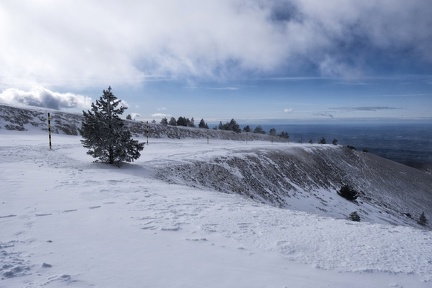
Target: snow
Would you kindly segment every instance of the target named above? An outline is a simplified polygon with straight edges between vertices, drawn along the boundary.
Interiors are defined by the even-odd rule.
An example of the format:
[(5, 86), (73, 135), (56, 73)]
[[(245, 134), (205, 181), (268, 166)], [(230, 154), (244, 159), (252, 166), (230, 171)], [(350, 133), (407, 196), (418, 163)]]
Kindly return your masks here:
[(117, 167), (93, 162), (79, 142), (80, 136), (53, 135), (53, 150), (49, 151), (47, 135), (39, 133), (0, 131), (0, 287), (279, 287), (432, 287), (432, 232), (411, 227), (362, 222), (355, 222), (270, 206), (236, 194), (221, 193), (204, 187), (191, 187), (190, 183), (170, 184), (157, 178), (158, 173), (166, 167), (195, 160), (206, 161), (213, 157), (227, 157), (235, 153), (246, 155), (257, 149), (265, 151), (284, 147), (282, 143), (228, 141), (200, 139), (186, 140), (151, 139), (136, 162)]

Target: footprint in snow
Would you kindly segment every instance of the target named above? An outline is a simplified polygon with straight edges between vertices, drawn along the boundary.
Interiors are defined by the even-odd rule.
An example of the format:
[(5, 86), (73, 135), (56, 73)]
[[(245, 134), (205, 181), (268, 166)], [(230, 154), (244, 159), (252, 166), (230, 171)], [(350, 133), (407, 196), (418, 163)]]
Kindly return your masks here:
[(76, 209), (71, 209), (69, 210), (64, 210), (63, 213), (66, 213), (75, 212), (78, 210)]
[(161, 229), (159, 230), (164, 231), (178, 231), (182, 229), (178, 226), (174, 226), (172, 227), (161, 227)]
[(100, 206), (93, 206), (89, 207), (89, 209), (96, 209), (102, 207)]
[(18, 215), (10, 214), (12, 215), (0, 216), (0, 218), (8, 218), (15, 217)]
[(149, 226), (144, 226), (140, 228), (143, 230), (156, 230), (158, 227), (154, 225), (147, 225)]
[(237, 226), (241, 229), (248, 229), (252, 223), (238, 223)]
[(195, 242), (204, 241), (208, 241), (207, 238), (185, 238), (186, 241), (191, 241)]
[(35, 214), (35, 216), (41, 217), (45, 216), (49, 216), (53, 214), (50, 213), (44, 213), (40, 214)]

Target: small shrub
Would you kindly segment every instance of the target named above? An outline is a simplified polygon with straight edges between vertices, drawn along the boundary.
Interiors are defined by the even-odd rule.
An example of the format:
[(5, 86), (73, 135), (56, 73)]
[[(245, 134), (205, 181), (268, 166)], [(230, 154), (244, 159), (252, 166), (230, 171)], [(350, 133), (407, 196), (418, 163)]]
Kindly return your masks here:
[(337, 193), (342, 197), (350, 201), (356, 200), (358, 197), (358, 192), (351, 187), (352, 186), (347, 185), (343, 185)]
[(347, 149), (348, 148), (352, 150), (356, 150), (356, 148), (355, 147), (351, 145), (347, 145)]
[(356, 211), (354, 212), (353, 212), (349, 215), (349, 219), (356, 222), (360, 222), (360, 217), (357, 213)]
[(419, 218), (418, 222), (420, 225), (424, 226), (426, 225), (428, 221), (424, 213), (425, 212), (422, 212)]

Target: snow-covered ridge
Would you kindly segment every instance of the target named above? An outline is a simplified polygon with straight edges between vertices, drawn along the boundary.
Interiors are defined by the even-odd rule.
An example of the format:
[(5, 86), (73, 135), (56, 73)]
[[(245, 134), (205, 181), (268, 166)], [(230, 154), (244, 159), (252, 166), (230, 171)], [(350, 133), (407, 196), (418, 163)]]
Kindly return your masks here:
[[(17, 107), (0, 104), (0, 129), (23, 131), (37, 131), (41, 130), (48, 131), (48, 112), (50, 113), (51, 119), (51, 130), (53, 133), (70, 135), (78, 135), (82, 120), (82, 114), (76, 114), (40, 108), (29, 108)], [(267, 135), (252, 133), (244, 133), (240, 134), (232, 131), (226, 131), (185, 127), (173, 126), (149, 123), (145, 123), (138, 121), (126, 120), (126, 122), (135, 136), (144, 135), (153, 138), (173, 138), (177, 139), (186, 138), (204, 138), (230, 140), (256, 141), (287, 142), (287, 140), (279, 137), (272, 137)]]
[[(251, 147), (231, 150), (222, 156), (215, 156), (213, 151), (201, 152), (199, 157), (192, 155), (182, 157), (182, 161), (172, 162), (161, 170), (159, 177), (169, 182), (229, 193), (237, 193), (261, 202), (268, 203), (275, 206), (338, 218), (346, 218), (352, 211), (357, 211), (363, 221), (378, 223), (386, 223), (419, 227), (417, 222), (419, 214), (424, 210), (428, 219), (432, 219), (432, 176), (409, 167), (371, 154), (351, 150), (345, 147), (330, 145), (322, 145), (279, 144), (269, 145), (264, 149)], [(336, 193), (343, 184), (348, 184), (360, 192), (359, 198), (353, 202), (346, 200)]]

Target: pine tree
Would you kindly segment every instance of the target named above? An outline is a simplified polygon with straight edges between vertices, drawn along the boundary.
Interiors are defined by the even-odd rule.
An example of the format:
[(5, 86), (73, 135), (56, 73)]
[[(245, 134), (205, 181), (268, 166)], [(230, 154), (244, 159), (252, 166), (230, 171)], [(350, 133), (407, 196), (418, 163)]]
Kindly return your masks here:
[(248, 125), (244, 127), (243, 130), (245, 132), (251, 132), (251, 129), (249, 125)]
[(92, 104), (91, 111), (83, 112), (84, 117), (80, 131), (83, 138), (81, 141), (84, 147), (90, 150), (86, 153), (103, 162), (111, 164), (118, 164), (122, 162), (132, 162), (140, 157), (140, 151), (144, 149), (144, 144), (132, 139), (132, 135), (129, 129), (125, 126), (125, 122), (119, 117), (125, 111), (126, 107), (120, 105), (121, 100), (117, 100), (111, 91), (111, 86), (107, 90), (103, 90), (103, 94), (97, 102)]
[(277, 134), (276, 129), (275, 128), (271, 128), (269, 132), (269, 135), (272, 136), (276, 136)]
[(233, 131), (237, 133), (241, 133), (241, 130), (239, 125), (236, 121), (235, 119), (231, 119), (230, 122), (227, 122), (224, 124), (220, 121), (218, 128), (220, 130), (222, 130)]
[(160, 124), (165, 125), (165, 126), (168, 125), (168, 121), (166, 117), (165, 117), (161, 119)]
[(289, 135), (288, 132), (284, 131), (282, 131), (279, 135), (279, 137), (286, 139), (289, 139)]
[(266, 134), (262, 127), (259, 125), (254, 129), (253, 133), (264, 134)]
[(195, 121), (193, 117), (189, 120), (187, 117), (187, 127), (191, 127), (194, 128), (195, 126)]
[(208, 129), (209, 129), (208, 125), (207, 124), (204, 120), (205, 119), (201, 119), (198, 126), (199, 128)]
[(237, 120), (231, 119), (229, 123), (227, 123), (228, 129), (226, 130), (230, 130), (233, 131), (237, 133), (241, 133), (241, 130), (239, 124), (235, 121)]
[(169, 122), (168, 125), (173, 126), (177, 126), (177, 122), (175, 118), (173, 117), (171, 117)]
[(190, 121), (188, 118), (180, 116), (177, 121), (176, 124), (177, 122), (177, 126), (182, 126), (186, 127)]

